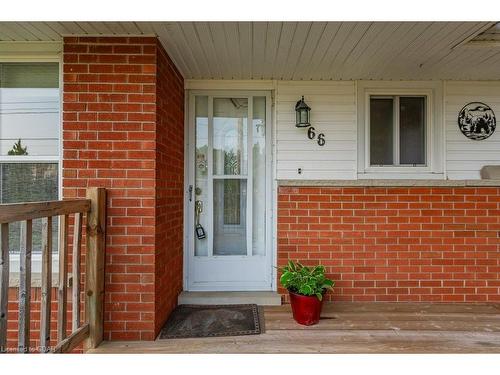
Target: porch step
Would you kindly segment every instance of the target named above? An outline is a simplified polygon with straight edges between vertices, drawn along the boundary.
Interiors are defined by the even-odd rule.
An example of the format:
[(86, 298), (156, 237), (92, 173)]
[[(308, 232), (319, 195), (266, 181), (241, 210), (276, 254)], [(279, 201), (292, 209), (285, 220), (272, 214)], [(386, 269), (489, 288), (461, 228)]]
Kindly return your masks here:
[(276, 292), (265, 291), (247, 292), (198, 292), (192, 292), (182, 291), (178, 298), (178, 304), (189, 304), (210, 305), (245, 304), (255, 304), (265, 306), (277, 306), (281, 305), (281, 296)]

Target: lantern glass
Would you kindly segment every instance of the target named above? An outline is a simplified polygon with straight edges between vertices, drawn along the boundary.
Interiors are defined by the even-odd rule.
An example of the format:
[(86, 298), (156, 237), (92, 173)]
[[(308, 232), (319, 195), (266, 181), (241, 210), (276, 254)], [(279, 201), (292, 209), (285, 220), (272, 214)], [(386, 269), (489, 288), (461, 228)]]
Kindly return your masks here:
[(302, 97), (297, 103), (295, 107), (296, 115), (296, 127), (306, 127), (310, 126), (309, 117), (310, 108), (304, 101), (304, 97)]
[(301, 124), (309, 124), (309, 118), (308, 114), (309, 114), (307, 109), (303, 109), (300, 111), (301, 119)]

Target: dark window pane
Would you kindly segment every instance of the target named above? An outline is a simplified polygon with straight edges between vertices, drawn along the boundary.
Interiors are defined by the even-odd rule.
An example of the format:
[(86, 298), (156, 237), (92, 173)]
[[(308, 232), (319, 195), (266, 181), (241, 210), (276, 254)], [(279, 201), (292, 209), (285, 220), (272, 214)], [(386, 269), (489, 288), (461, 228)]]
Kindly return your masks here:
[(425, 155), (425, 97), (400, 97), (400, 164), (426, 164)]
[[(54, 200), (58, 200), (58, 163), (0, 163), (0, 204), (11, 203), (28, 202)], [(9, 224), (9, 245), (11, 252), (18, 252), (20, 243), (20, 222)], [(42, 219), (33, 220), (33, 252), (37, 252), (41, 251), (41, 239)], [(57, 217), (53, 219), (53, 250), (57, 249), (57, 228), (58, 222)]]
[(393, 165), (393, 98), (370, 98), (370, 165)]

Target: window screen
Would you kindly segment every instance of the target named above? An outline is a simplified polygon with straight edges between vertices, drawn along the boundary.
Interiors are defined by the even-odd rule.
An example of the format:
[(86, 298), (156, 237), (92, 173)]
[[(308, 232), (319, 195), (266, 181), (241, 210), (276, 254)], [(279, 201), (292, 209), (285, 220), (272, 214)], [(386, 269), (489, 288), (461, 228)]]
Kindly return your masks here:
[(400, 164), (425, 164), (425, 98), (421, 97), (400, 97), (399, 117), (400, 131)]
[(393, 115), (393, 104), (394, 100), (391, 98), (372, 98), (370, 101), (370, 160), (372, 165), (393, 165), (393, 136), (394, 128), (393, 124), (394, 120)]
[(421, 166), (426, 164), (426, 96), (386, 96), (382, 97), (372, 96), (370, 100), (370, 166), (403, 166), (408, 165)]

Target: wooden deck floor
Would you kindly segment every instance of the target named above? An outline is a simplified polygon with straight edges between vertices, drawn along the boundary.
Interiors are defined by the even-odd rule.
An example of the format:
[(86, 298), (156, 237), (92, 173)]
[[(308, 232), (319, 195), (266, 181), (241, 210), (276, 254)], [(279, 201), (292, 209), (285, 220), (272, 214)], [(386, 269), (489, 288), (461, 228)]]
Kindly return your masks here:
[(260, 335), (214, 338), (160, 340), (145, 342), (105, 342), (91, 352), (98, 353), (500, 353), (500, 304), (465, 304), (363, 303), (325, 303), (321, 321), (318, 325), (307, 327), (296, 324), (291, 317), (290, 306), (265, 307), (265, 333)]

